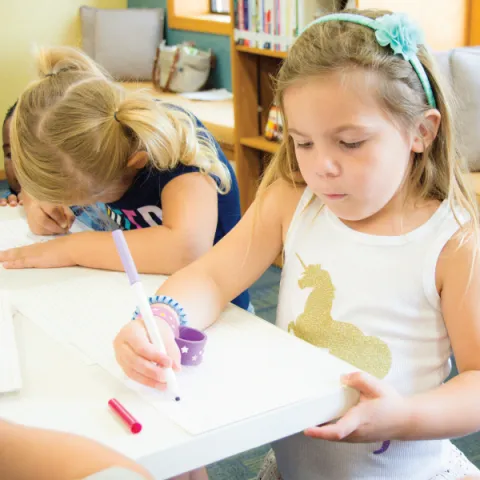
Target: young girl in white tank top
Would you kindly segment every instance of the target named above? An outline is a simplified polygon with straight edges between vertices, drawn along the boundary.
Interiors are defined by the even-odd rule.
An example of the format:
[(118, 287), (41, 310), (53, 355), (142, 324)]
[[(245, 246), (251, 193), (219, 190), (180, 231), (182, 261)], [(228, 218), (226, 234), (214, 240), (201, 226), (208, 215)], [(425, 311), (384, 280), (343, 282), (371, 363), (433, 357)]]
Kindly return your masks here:
[[(351, 12), (320, 17), (298, 37), (277, 77), (277, 102), (284, 116), (285, 137), (264, 176), (256, 201), (235, 229), (200, 261), (172, 276), (157, 292), (174, 298), (190, 314), (189, 322), (197, 328), (209, 327), (229, 300), (252, 283), (283, 249), (284, 259), (276, 325), (352, 364), (360, 370), (343, 379), (345, 384), (360, 391), (360, 402), (335, 423), (310, 428), (294, 436), (276, 442), (259, 477), (264, 480), (406, 480), (457, 479), (480, 473), (447, 439), (480, 431), (480, 355), (480, 309), (477, 302), (480, 277), (477, 236), (477, 206), (462, 178), (463, 164), (457, 148), (447, 90), (443, 87), (418, 29), (404, 15), (373, 11)], [(142, 323), (137, 320), (124, 327), (115, 340), (117, 359), (128, 376), (155, 387), (166, 380), (161, 367), (138, 368), (149, 364), (148, 341)], [(452, 350), (456, 358), (459, 375), (445, 383), (449, 373)], [(165, 333), (165, 342), (171, 346), (173, 340)]]

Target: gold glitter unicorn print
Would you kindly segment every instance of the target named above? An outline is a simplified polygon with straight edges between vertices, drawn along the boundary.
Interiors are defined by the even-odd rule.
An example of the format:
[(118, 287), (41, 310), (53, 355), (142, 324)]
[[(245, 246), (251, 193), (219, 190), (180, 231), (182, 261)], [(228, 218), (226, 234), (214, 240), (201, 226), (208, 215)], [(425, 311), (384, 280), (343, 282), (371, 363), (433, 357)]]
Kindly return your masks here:
[(288, 331), (300, 338), (316, 346), (328, 349), (330, 353), (354, 366), (379, 378), (384, 378), (390, 370), (392, 359), (391, 352), (386, 343), (377, 337), (367, 336), (357, 327), (351, 324), (334, 320), (331, 315), (331, 311), (335, 292), (335, 288), (331, 280), (330, 274), (319, 265), (306, 265), (297, 254), (304, 271), (298, 282), (300, 289), (313, 288), (306, 301), (304, 312), (288, 325)]

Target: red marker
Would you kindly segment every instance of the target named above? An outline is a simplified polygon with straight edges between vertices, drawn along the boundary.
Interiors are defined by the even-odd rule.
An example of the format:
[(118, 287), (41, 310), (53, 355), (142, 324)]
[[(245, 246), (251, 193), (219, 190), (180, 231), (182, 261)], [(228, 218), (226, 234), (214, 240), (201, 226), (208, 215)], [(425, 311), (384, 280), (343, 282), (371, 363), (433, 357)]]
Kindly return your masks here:
[(123, 421), (129, 428), (132, 434), (137, 434), (142, 430), (142, 426), (125, 408), (119, 401), (115, 399), (111, 399), (108, 403), (110, 407)]

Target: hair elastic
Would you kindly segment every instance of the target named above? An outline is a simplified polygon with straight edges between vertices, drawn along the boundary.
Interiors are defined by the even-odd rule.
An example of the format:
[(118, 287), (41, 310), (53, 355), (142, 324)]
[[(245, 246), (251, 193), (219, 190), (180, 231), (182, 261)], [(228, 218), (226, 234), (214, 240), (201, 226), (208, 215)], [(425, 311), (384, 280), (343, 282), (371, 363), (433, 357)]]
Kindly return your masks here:
[(65, 67), (61, 68), (56, 72), (53, 72), (53, 71), (46, 74), (45, 73), (45, 77), (51, 77), (56, 76), (60, 73), (68, 71), (72, 69)]

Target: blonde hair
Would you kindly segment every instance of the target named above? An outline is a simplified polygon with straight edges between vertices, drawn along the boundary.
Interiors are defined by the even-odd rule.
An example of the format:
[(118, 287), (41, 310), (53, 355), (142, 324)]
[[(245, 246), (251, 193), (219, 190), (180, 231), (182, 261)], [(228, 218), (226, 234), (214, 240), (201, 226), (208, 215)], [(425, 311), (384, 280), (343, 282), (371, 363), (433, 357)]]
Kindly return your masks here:
[(12, 151), (17, 175), (22, 188), (36, 199), (59, 204), (70, 204), (79, 197), (88, 198), (93, 204), (107, 188), (120, 182), (125, 174), (128, 160), (139, 151), (147, 151), (150, 165), (159, 170), (174, 169), (179, 163), (197, 166), (202, 173), (214, 175), (218, 180), (217, 190), (221, 193), (229, 192), (231, 184), (230, 170), (220, 161), (211, 135), (204, 129), (198, 128), (194, 117), (176, 107), (157, 101), (145, 91), (129, 92), (111, 80), (103, 70), (82, 52), (68, 46), (40, 50), (37, 58), (38, 80), (32, 82), (21, 96), (13, 118), (11, 134)]
[[(286, 89), (297, 82), (309, 77), (335, 73), (345, 73), (354, 69), (362, 69), (369, 74), (376, 74), (379, 81), (378, 95), (382, 107), (397, 124), (412, 129), (415, 123), (430, 107), (419, 79), (409, 62), (393, 54), (389, 47), (381, 47), (375, 39), (375, 33), (367, 27), (343, 21), (331, 21), (327, 23), (311, 25), (296, 41), (289, 51), (276, 79), (276, 101), (283, 115), (285, 134), (283, 140), (263, 176), (258, 195), (262, 194), (276, 179), (281, 178), (297, 186), (306, 185), (299, 177), (299, 170), (292, 139), (288, 135), (288, 120), (285, 116), (283, 100)], [(441, 119), (439, 130), (435, 140), (423, 153), (415, 155), (408, 181), (408, 192), (422, 199), (448, 200), (454, 212), (460, 207), (466, 210), (471, 218), (470, 231), (477, 235), (478, 223), (478, 207), (471, 190), (466, 186), (463, 175), (468, 169), (465, 160), (458, 151), (453, 112), (453, 97), (437, 71), (433, 58), (424, 46), (420, 45), (417, 55), (426, 72), (432, 87)], [(371, 10), (360, 11), (352, 9), (344, 11), (374, 18), (391, 13), (387, 11)]]

